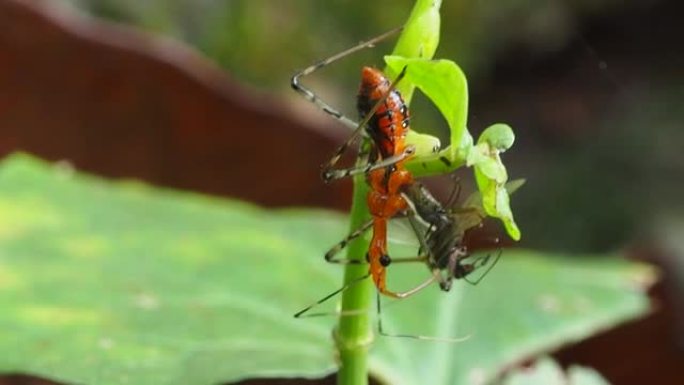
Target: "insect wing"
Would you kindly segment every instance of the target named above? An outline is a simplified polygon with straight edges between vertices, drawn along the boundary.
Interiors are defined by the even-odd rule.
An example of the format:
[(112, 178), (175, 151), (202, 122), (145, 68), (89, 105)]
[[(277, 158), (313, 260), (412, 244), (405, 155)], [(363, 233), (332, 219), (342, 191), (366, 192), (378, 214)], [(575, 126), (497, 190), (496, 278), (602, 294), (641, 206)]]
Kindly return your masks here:
[(410, 223), (407, 218), (397, 218), (389, 221), (388, 234), (388, 240), (391, 244), (401, 246), (419, 248), (420, 244)]

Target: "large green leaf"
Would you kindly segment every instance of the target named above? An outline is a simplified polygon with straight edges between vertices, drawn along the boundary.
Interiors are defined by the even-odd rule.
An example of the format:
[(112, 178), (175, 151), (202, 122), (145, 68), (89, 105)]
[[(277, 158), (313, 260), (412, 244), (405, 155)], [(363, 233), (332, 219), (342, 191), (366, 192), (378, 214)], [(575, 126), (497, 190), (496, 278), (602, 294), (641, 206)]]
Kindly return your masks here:
[(72, 383), (91, 384), (211, 384), (257, 376), (319, 376), (334, 370), (329, 320), (293, 320), (292, 314), (324, 289), (338, 284), (338, 268), (322, 263), (322, 252), (346, 230), (341, 216), (320, 210), (268, 212), (244, 203), (221, 201), (191, 194), (154, 190), (136, 183), (114, 184), (51, 167), (24, 156), (16, 156), (4, 162), (0, 174), (0, 372), (24, 372)]
[[(113, 183), (72, 173), (68, 168), (49, 166), (26, 156), (14, 156), (0, 166), (0, 372), (23, 372), (70, 383), (101, 384), (211, 384), (251, 377), (312, 377), (325, 375), (336, 368), (331, 333), (334, 318), (292, 319), (293, 312), (338, 287), (341, 268), (323, 263), (321, 254), (347, 232), (343, 216), (320, 210), (267, 211), (247, 204), (146, 187), (138, 183)], [(646, 312), (649, 306), (642, 287), (653, 277), (650, 269), (617, 259), (555, 258), (527, 251), (506, 251), (493, 271), (476, 288), (460, 283), (448, 294), (432, 287), (409, 299), (382, 308), (387, 331), (435, 336), (471, 336), (467, 341), (457, 344), (379, 337), (372, 353), (372, 373), (394, 384), (466, 384), (469, 378), (490, 378), (511, 362), (586, 336)], [(390, 266), (389, 284), (394, 288), (407, 287), (428, 275), (424, 266)], [(416, 250), (397, 247), (392, 252), (410, 254)]]
[[(403, 300), (394, 302), (383, 311), (383, 324), (387, 332), (449, 338), (470, 337), (459, 344), (392, 338), (382, 338), (378, 340), (374, 362), (377, 374), (391, 384), (409, 384), (424, 383), (424, 378), (431, 378), (435, 384), (471, 384), (493, 379), (500, 371), (516, 362), (571, 342), (580, 340), (616, 324), (643, 314), (649, 310), (648, 300), (642, 290), (654, 280), (654, 272), (646, 266), (626, 262), (619, 258), (592, 256), (551, 255), (523, 250), (505, 250), (498, 264), (477, 286), (458, 282), (450, 293), (442, 293), (435, 287)], [(390, 288), (404, 287), (420, 280), (415, 269), (397, 265), (390, 267)]]

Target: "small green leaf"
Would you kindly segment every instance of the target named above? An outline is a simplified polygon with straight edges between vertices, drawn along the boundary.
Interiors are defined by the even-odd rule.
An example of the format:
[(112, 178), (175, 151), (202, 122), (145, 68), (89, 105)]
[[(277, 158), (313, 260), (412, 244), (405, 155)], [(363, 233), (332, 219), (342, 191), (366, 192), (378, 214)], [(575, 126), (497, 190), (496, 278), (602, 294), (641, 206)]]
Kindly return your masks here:
[[(509, 235), (515, 240), (519, 240), (522, 235), (514, 220), (508, 196), (504, 187), (508, 177), (507, 171), (500, 158), (499, 154), (512, 146), (515, 140), (514, 132), (508, 125), (500, 123), (491, 126), (484, 130), (474, 147), (467, 129), (468, 94), (466, 78), (462, 71), (454, 62), (447, 60), (428, 60), (420, 58), (409, 58), (398, 56), (386, 56), (385, 60), (388, 66), (395, 74), (405, 69), (405, 82), (417, 86), (437, 107), (449, 125), (450, 133), (450, 146), (436, 153), (423, 144), (416, 155), (409, 160), (406, 167), (416, 176), (421, 176), (454, 170), (462, 165), (474, 166), (477, 184), (482, 196), (482, 202), (487, 215), (501, 219)], [(417, 137), (408, 137), (409, 143)]]
[(500, 152), (503, 152), (511, 148), (515, 140), (515, 136), (512, 129), (508, 124), (498, 123), (490, 126), (483, 131), (478, 140), (478, 144), (484, 142), (489, 144), (494, 149)]
[(485, 177), (494, 181), (498, 184), (502, 184), (506, 183), (508, 177), (506, 169), (500, 159), (497, 155), (492, 155), (488, 148), (490, 148), (487, 143), (475, 145), (469, 153), (467, 161), (467, 166), (475, 166)]
[[(474, 141), (472, 136), (466, 127), (463, 131), (463, 135), (459, 141), (456, 142), (461, 144), (455, 149), (456, 156), (454, 157), (457, 159), (467, 159), (469, 152), (473, 150), (474, 145)], [(449, 151), (453, 153), (455, 151), (451, 150)]]
[(441, 147), (441, 143), (438, 138), (430, 135), (417, 132), (413, 130), (410, 130), (407, 135), (407, 143), (409, 143), (415, 147), (415, 157), (425, 157), (435, 153), (439, 151)]
[(468, 105), (468, 96), (467, 83), (464, 73), (455, 63), (449, 60), (433, 60), (399, 57), (401, 56), (386, 56), (385, 60), (389, 68), (398, 72), (406, 67), (406, 81), (416, 86), (433, 102), (445, 119), (450, 129), (451, 153), (450, 159), (454, 159), (456, 150), (461, 146), (460, 142), (464, 136), (463, 132), (466, 128)]
[(518, 178), (507, 183), (505, 187), (509, 195), (511, 195), (519, 189), (526, 183), (526, 179), (522, 178)]
[[(480, 192), (476, 191), (469, 195), (463, 203), (463, 207), (468, 208), (475, 208), (484, 216), (486, 215), (482, 207), (482, 196)], [(526, 183), (525, 179), (520, 178), (506, 183), (505, 188), (508, 194), (511, 195), (519, 189)]]
[(520, 239), (521, 233), (514, 220), (507, 191), (504, 186), (508, 178), (507, 171), (501, 160), (499, 154), (512, 146), (514, 139), (513, 130), (506, 124), (494, 124), (483, 131), (477, 143), (468, 154), (467, 164), (474, 167), (475, 178), (479, 189), (482, 195), (482, 202), (486, 213), (490, 216), (498, 218), (502, 221), (510, 237), (516, 241)]
[(510, 208), (510, 202), (509, 197), (504, 185), (484, 175), (476, 164), (474, 172), (479, 191), (482, 195), (482, 199), (483, 207), (487, 215), (497, 218), (501, 220), (509, 236), (514, 240), (518, 241), (521, 237), (521, 233), (517, 225), (514, 220), (512, 212)]
[[(466, 165), (466, 161), (473, 148), (473, 139), (467, 129), (463, 129), (463, 137), (459, 140), (460, 144), (455, 150), (450, 146), (439, 151), (440, 152), (429, 154), (421, 153), (407, 161), (407, 168), (413, 175), (418, 177), (449, 173), (460, 167)], [(407, 142), (411, 144), (410, 133), (407, 137)]]
[(514, 220), (512, 211), (510, 207), (510, 199), (506, 189), (499, 185), (497, 185), (496, 192), (497, 193), (496, 198), (496, 213), (495, 217), (497, 217), (502, 221), (507, 232), (512, 239), (516, 241), (519, 241), (521, 237), (521, 233), (517, 225)]
[[(487, 213), (483, 206), (482, 195), (480, 191), (476, 191), (471, 194), (464, 202), (462, 206), (465, 208), (474, 209), (474, 212), (468, 211), (458, 214), (459, 231), (462, 232), (478, 225), (482, 222), (481, 218), (486, 217)], [(520, 188), (525, 183), (525, 179), (517, 179), (510, 182), (506, 183), (505, 188), (508, 195), (512, 194)]]

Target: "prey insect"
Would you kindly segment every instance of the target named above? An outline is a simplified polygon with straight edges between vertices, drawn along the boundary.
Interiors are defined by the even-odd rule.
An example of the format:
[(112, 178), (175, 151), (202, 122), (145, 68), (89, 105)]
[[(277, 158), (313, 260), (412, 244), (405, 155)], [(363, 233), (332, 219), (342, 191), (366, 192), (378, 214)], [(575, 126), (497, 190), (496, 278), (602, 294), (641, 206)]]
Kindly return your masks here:
[[(476, 270), (489, 265), (491, 254), (477, 258), (471, 257), (468, 241), (468, 232), (482, 226), (482, 222), (485, 218), (476, 207), (458, 207), (452, 202), (448, 204), (446, 208), (431, 195), (424, 185), (416, 182), (408, 187), (406, 191), (406, 200), (412, 204), (417, 215), (408, 217), (409, 222), (420, 243), (420, 249), (419, 254), (425, 253), (425, 262), (432, 273), (437, 276), (440, 288), (444, 291), (449, 291), (454, 279), (461, 279), (474, 285), (478, 284), (497, 262), (500, 256), (500, 251), (483, 275), (475, 280), (470, 280), (469, 276)], [(498, 237), (493, 241), (498, 244)], [(458, 199), (452, 197), (451, 201)]]
[[(474, 255), (472, 253), (476, 246), (472, 235), (480, 231), (486, 216), (480, 193), (473, 194), (460, 205), (456, 204), (461, 187), (458, 183), (446, 205), (442, 205), (421, 183), (415, 182), (405, 190), (406, 200), (412, 207), (413, 216), (407, 216), (412, 230), (418, 239), (420, 246), (418, 259), (424, 261), (431, 273), (439, 284), (440, 289), (446, 292), (450, 290), (454, 280), (461, 279), (473, 285), (479, 284), (498, 262), (502, 254), (498, 238), (489, 238), (489, 245), (499, 249), (496, 254)], [(380, 295), (377, 299), (378, 319), (378, 330), (380, 335), (448, 342), (460, 342), (467, 338), (445, 338), (400, 334), (390, 334), (384, 331), (382, 324)], [(507, 193), (512, 194), (525, 182), (520, 179), (509, 182), (506, 186)], [(474, 273), (480, 270), (484, 271), (477, 278), (471, 279)]]
[[(415, 182), (405, 188), (405, 199), (412, 207), (411, 214), (407, 218), (420, 246), (416, 261), (422, 261), (428, 268), (432, 276), (430, 281), (439, 283), (440, 289), (446, 292), (450, 290), (454, 279), (461, 279), (473, 285), (477, 285), (489, 272), (499, 259), (501, 252), (498, 253), (491, 264), (491, 255), (471, 257), (467, 234), (472, 229), (480, 227), (484, 217), (476, 207), (457, 207), (454, 203), (457, 199), (457, 194), (453, 195), (446, 208), (419, 182)], [(376, 298), (377, 310), (378, 334), (385, 336), (456, 343), (464, 341), (470, 337), (451, 338), (389, 333), (384, 330), (381, 313), (381, 299), (379, 293)], [(485, 272), (475, 280), (469, 279), (475, 271), (487, 267)]]

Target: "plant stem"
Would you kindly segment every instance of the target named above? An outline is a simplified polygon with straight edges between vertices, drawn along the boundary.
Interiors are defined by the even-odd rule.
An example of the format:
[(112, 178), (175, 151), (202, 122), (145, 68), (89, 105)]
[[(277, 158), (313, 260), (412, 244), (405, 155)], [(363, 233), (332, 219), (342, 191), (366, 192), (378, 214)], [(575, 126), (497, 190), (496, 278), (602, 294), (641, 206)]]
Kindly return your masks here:
[[(369, 310), (373, 286), (369, 278), (350, 287), (342, 293), (342, 314), (335, 334), (340, 363), (337, 381), (337, 385), (366, 385), (368, 381), (368, 351), (373, 339), (373, 334), (370, 328), (369, 317)], [(366, 204), (366, 197), (368, 189), (363, 176), (354, 177), (354, 189), (350, 221), (351, 231), (355, 230), (370, 218)], [(368, 248), (368, 242), (362, 235), (348, 245), (347, 258), (352, 259), (365, 260), (365, 255)], [(346, 284), (367, 274), (369, 268), (364, 264), (348, 264), (345, 269), (344, 282)], [(356, 314), (349, 315), (350, 311)]]
[[(374, 287), (369, 278), (351, 286), (342, 293), (342, 313), (335, 334), (340, 363), (337, 381), (337, 385), (368, 385), (368, 354), (373, 338), (369, 320), (371, 297)], [(431, 58), (437, 46), (439, 38), (439, 26), (440, 22), (439, 11), (441, 0), (417, 0), (402, 34), (393, 53), (401, 56)], [(363, 176), (353, 178), (354, 188), (350, 222), (350, 231), (357, 229), (370, 218), (366, 203), (366, 197), (368, 189)], [(359, 237), (348, 245), (347, 259), (364, 260), (369, 243), (363, 237)], [(345, 269), (344, 280), (345, 285), (367, 274), (369, 268), (364, 264), (348, 264)], [(411, 97), (410, 84), (404, 83), (407, 88), (405, 95)], [(398, 74), (388, 73), (392, 78)], [(363, 162), (360, 158), (357, 162)]]

